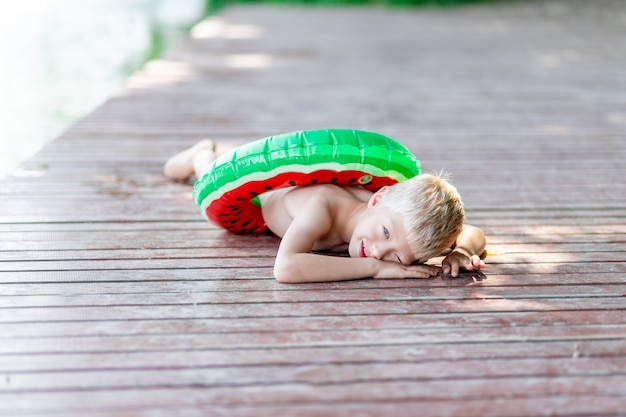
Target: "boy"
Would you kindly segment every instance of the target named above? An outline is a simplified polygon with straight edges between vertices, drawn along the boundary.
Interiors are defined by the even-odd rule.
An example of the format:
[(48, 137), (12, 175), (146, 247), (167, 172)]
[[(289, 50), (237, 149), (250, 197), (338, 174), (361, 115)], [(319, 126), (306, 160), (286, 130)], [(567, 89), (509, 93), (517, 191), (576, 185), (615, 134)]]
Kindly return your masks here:
[[(485, 236), (479, 228), (463, 224), (464, 216), (463, 205), (455, 188), (438, 176), (423, 174), (402, 183), (384, 187), (374, 193), (361, 188), (326, 184), (278, 189), (260, 196), (263, 218), (269, 229), (282, 239), (276, 256), (274, 275), (279, 282), (286, 283), (337, 281), (370, 277), (377, 278), (432, 278), (440, 272), (457, 277), (461, 268), (476, 271), (485, 265), (479, 256), (485, 250)], [(218, 154), (217, 146), (211, 140), (204, 140), (167, 160), (163, 173), (171, 180), (183, 181), (195, 174), (199, 177), (206, 173)], [(349, 258), (319, 255), (311, 252), (336, 248), (348, 244)], [(451, 246), (455, 248), (442, 260), (442, 268), (423, 264), (427, 260), (438, 255)]]

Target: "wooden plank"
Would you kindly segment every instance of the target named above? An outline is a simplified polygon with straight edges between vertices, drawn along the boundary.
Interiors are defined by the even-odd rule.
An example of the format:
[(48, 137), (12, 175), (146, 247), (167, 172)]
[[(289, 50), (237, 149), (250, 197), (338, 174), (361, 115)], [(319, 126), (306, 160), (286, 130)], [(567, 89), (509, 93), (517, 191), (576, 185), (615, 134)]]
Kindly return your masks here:
[[(109, 322), (102, 320), (85, 320), (65, 321), (54, 320), (18, 322), (10, 321), (0, 324), (2, 339), (26, 338), (35, 334), (40, 338), (51, 337), (117, 336), (129, 335), (205, 333), (234, 333), (296, 331), (324, 331), (330, 329), (353, 331), (367, 329), (445, 329), (474, 328), (476, 332), (485, 327), (491, 327), (584, 326), (612, 326), (625, 324), (623, 310), (599, 310), (583, 310), (524, 312), (515, 311), (501, 312), (496, 315), (486, 312), (477, 312), (470, 315), (463, 313), (445, 313), (419, 314), (349, 315), (336, 317), (318, 316), (300, 318), (296, 317), (249, 317), (244, 320), (240, 318), (173, 318), (120, 320)], [(613, 351), (617, 354), (622, 350), (617, 348)]]
[(282, 347), (231, 349), (183, 349), (184, 355), (178, 350), (126, 350), (82, 352), (75, 351), (19, 354), (0, 354), (0, 369), (7, 374), (15, 372), (70, 372), (76, 370), (108, 370), (149, 369), (158, 364), (162, 368), (185, 368), (190, 369), (194, 367), (268, 365), (276, 366), (309, 363), (332, 365), (337, 364), (365, 364), (374, 362), (409, 363), (417, 362), (498, 359), (503, 361), (507, 359), (555, 358), (568, 359), (582, 357), (623, 357), (626, 347), (621, 340), (601, 339), (556, 340), (507, 342), (494, 341), (478, 345), (471, 342), (401, 344), (395, 343), (374, 346), (354, 344), (348, 349), (344, 346)]
[(357, 300), (361, 302), (398, 301), (464, 300), (481, 299), (534, 300), (549, 299), (620, 298), (626, 295), (626, 285), (616, 285), (570, 286), (518, 286), (513, 292), (510, 287), (454, 287), (453, 291), (446, 291), (439, 288), (393, 288), (357, 289), (326, 291), (246, 291), (245, 303), (241, 301), (240, 291), (229, 290), (225, 288), (221, 291), (209, 292), (198, 289), (186, 292), (176, 289), (174, 291), (122, 293), (113, 294), (99, 293), (92, 294), (34, 295), (23, 295), (15, 297), (2, 297), (3, 309), (11, 309), (41, 307), (58, 308), (140, 305), (177, 305), (283, 303), (294, 303), (351, 302)]
[[(390, 384), (378, 382), (375, 387), (370, 384), (360, 384), (329, 386), (312, 386), (308, 384), (290, 384), (266, 387), (231, 387), (207, 389), (203, 387), (180, 389), (166, 387), (143, 390), (140, 396), (133, 392), (112, 389), (89, 393), (93, 401), (86, 403), (70, 393), (32, 393), (28, 395), (12, 394), (3, 397), (2, 410), (9, 413), (18, 413), (25, 410), (30, 414), (37, 415), (62, 412), (74, 415), (101, 413), (96, 415), (132, 415), (141, 412), (145, 413), (166, 411), (182, 415), (222, 415), (245, 416), (249, 415), (274, 416), (278, 414), (310, 416), (325, 416), (329, 411), (338, 416), (375, 416), (398, 412), (409, 415), (419, 409), (420, 415), (433, 416), (465, 415), (470, 416), (509, 416), (550, 414), (556, 416), (570, 416), (577, 413), (583, 415), (614, 416), (624, 412), (623, 391), (615, 389), (617, 378), (557, 378), (514, 379), (500, 379), (498, 384), (486, 384), (482, 381), (454, 381)], [(456, 400), (452, 401), (445, 395), (449, 391), (459, 392)], [(601, 386), (610, 387), (607, 394), (601, 394)], [(568, 386), (572, 392), (564, 394), (561, 390)]]
[[(278, 385), (290, 380), (300, 384), (321, 385), (343, 385), (353, 383), (407, 381), (425, 381), (471, 379), (478, 371), (486, 378), (544, 378), (557, 375), (561, 378), (588, 376), (596, 378), (625, 376), (625, 358), (572, 358), (564, 359), (552, 358), (547, 360), (541, 359), (509, 359), (505, 361), (486, 359), (457, 361), (458, 366), (450, 367), (447, 361), (433, 361), (418, 363), (389, 362), (360, 364), (321, 364), (304, 362), (293, 366), (286, 365), (280, 366), (275, 365), (236, 367), (211, 367), (197, 366), (190, 368), (184, 366), (179, 369), (160, 367), (148, 369), (116, 370), (82, 371), (51, 373), (11, 373), (9, 383), (1, 388), (4, 393), (59, 391), (70, 391), (79, 389), (92, 391), (114, 387), (121, 389), (153, 389), (165, 386), (176, 388), (195, 387), (210, 388), (224, 386)], [(616, 384), (604, 393), (618, 395), (625, 392), (626, 384), (615, 379)], [(519, 387), (515, 390), (508, 389), (507, 393), (533, 397), (527, 392), (522, 392)], [(501, 391), (494, 389), (483, 398), (498, 397)], [(176, 376), (179, 383), (173, 383)]]
[(414, 301), (396, 300), (392, 302), (386, 301), (344, 301), (340, 303), (325, 301), (304, 303), (298, 302), (289, 302), (283, 299), (274, 303), (222, 304), (194, 303), (190, 301), (169, 304), (146, 305), (77, 306), (69, 308), (57, 307), (7, 308), (3, 309), (4, 317), (0, 317), (4, 322), (45, 321), (52, 318), (56, 321), (119, 320), (174, 318), (221, 318), (278, 317), (309, 317), (323, 315), (410, 314), (461, 313), (471, 314), (481, 312), (498, 313), (512, 311), (556, 311), (579, 310), (624, 310), (626, 303), (622, 294), (608, 297), (578, 297), (527, 299), (515, 299), (482, 297), (479, 292), (475, 298), (465, 299), (456, 298), (448, 300), (442, 299)]

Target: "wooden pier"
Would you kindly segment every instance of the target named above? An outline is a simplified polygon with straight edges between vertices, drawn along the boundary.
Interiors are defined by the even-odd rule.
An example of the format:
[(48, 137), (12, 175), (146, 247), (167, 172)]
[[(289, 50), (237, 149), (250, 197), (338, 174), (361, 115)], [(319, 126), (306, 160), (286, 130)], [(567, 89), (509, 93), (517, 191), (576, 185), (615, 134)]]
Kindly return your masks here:
[[(626, 57), (626, 4), (622, 1), (503, 1), (459, 8), (391, 9), (376, 7), (231, 6), (194, 29), (192, 38), (134, 75), (121, 91), (0, 183), (0, 416), (305, 416), (613, 416), (626, 414)], [(203, 221), (191, 200), (191, 185), (166, 182), (160, 171), (167, 157), (207, 136), (233, 145), (291, 130), (340, 127), (377, 131), (403, 142), (416, 153), (426, 171), (447, 170), (464, 198), (469, 222), (483, 228), (488, 236), (488, 264), (483, 273), (423, 280), (362, 280), (330, 284), (284, 285), (273, 280), (272, 267), (279, 240), (269, 236), (232, 236)]]

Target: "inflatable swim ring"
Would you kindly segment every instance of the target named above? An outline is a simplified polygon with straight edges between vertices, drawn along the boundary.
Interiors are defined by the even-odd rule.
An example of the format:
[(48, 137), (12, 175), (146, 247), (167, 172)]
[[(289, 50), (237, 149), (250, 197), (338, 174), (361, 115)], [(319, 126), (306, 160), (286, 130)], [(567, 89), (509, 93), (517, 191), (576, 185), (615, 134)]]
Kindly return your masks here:
[(327, 129), (294, 132), (268, 137), (242, 146), (219, 156), (213, 163), (209, 171), (195, 183), (193, 194), (197, 207), (205, 218), (231, 232), (242, 233), (260, 232), (266, 230), (257, 196), (265, 192), (286, 187), (319, 184), (334, 184), (348, 186), (357, 186), (374, 191), (384, 186), (400, 182), (419, 174), (421, 170), (420, 163), (406, 147), (392, 139), (377, 133), (343, 129)]

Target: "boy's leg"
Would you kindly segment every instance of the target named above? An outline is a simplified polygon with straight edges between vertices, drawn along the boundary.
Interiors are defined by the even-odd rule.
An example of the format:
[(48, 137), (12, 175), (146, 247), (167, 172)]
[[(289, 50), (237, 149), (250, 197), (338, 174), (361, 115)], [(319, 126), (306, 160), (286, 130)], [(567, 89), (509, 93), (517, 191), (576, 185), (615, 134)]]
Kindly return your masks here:
[[(210, 140), (202, 140), (193, 146), (177, 154), (169, 159), (165, 164), (163, 170), (164, 174), (168, 179), (176, 181), (183, 181), (188, 179), (195, 173), (199, 176), (205, 173), (209, 166), (216, 156), (216, 146), (214, 142)], [(198, 163), (195, 162), (198, 158)], [(199, 170), (202, 172), (195, 172)]]

